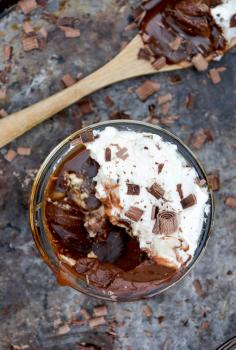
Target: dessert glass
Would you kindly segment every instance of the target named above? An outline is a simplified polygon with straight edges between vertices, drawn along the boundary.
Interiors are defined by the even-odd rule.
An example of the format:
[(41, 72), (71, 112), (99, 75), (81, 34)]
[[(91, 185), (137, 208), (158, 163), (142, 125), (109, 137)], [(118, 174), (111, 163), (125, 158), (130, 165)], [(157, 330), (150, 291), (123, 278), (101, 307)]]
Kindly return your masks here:
[(236, 348), (236, 337), (234, 337), (232, 338), (218, 348), (216, 349), (219, 350), (235, 350)]
[(108, 121), (98, 123), (78, 131), (68, 137), (60, 143), (53, 149), (44, 162), (38, 172), (33, 185), (30, 200), (30, 225), (36, 245), (43, 259), (53, 271), (57, 277), (58, 282), (62, 285), (66, 285), (90, 296), (97, 297), (101, 299), (113, 301), (129, 301), (147, 298), (163, 292), (167, 289), (174, 286), (179, 281), (190, 271), (202, 255), (205, 249), (212, 230), (214, 214), (214, 205), (212, 192), (209, 188), (209, 199), (207, 204), (209, 205), (209, 212), (206, 216), (204, 222), (197, 249), (190, 263), (186, 266), (182, 268), (169, 280), (161, 283), (156, 286), (144, 291), (134, 290), (116, 295), (112, 292), (98, 288), (92, 285), (88, 285), (76, 275), (72, 268), (60, 260), (57, 256), (48, 237), (46, 228), (43, 220), (44, 214), (44, 202), (43, 202), (45, 190), (50, 177), (62, 159), (67, 155), (74, 140), (76, 140), (85, 129), (102, 130), (108, 126), (113, 126), (120, 130), (130, 130), (138, 132), (146, 132), (156, 134), (160, 136), (166, 141), (177, 144), (178, 150), (191, 166), (194, 167), (200, 179), (204, 179), (207, 181), (206, 175), (201, 165), (189, 148), (179, 139), (174, 135), (165, 129), (142, 122), (122, 120), (117, 121)]

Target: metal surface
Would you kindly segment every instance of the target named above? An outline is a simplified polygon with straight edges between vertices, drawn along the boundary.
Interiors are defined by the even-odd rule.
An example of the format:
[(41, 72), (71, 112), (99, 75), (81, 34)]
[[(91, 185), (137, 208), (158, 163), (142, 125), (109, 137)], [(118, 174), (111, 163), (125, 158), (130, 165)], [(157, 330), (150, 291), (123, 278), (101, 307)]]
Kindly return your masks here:
[[(151, 78), (161, 83), (161, 91), (143, 103), (138, 100), (136, 94), (129, 89), (140, 85), (146, 78), (123, 82), (92, 95), (94, 112), (83, 117), (77, 104), (41, 125), (0, 151), (0, 339), (0, 350), (8, 350), (12, 344), (31, 350), (74, 350), (78, 344), (84, 341), (109, 349), (140, 350), (156, 349), (165, 350), (213, 350), (236, 333), (236, 309), (235, 248), (236, 212), (224, 205), (224, 197), (235, 193), (235, 165), (231, 162), (236, 158), (235, 150), (231, 145), (236, 143), (236, 77), (235, 52), (231, 52), (222, 60), (211, 66), (226, 66), (227, 70), (222, 75), (222, 82), (215, 87), (205, 73), (198, 73), (191, 69), (178, 73), (183, 79), (182, 83), (175, 86), (171, 85), (169, 78), (176, 73), (161, 74)], [(39, 256), (34, 246), (28, 223), (28, 198), (34, 176), (38, 168), (51, 149), (60, 141), (83, 125), (100, 120), (106, 120), (112, 111), (121, 110), (131, 114), (134, 119), (143, 120), (148, 114), (148, 105), (156, 102), (156, 97), (171, 92), (173, 98), (169, 113), (181, 116), (169, 129), (183, 140), (202, 127), (212, 128), (216, 140), (204, 145), (197, 155), (207, 170), (220, 169), (222, 186), (216, 197), (216, 215), (215, 228), (204, 256), (189, 276), (173, 289), (148, 301), (121, 304), (107, 303), (109, 311), (107, 324), (94, 329), (87, 324), (71, 324), (72, 320), (82, 320), (81, 307), (91, 313), (94, 306), (103, 303), (58, 285), (53, 274)], [(10, 113), (43, 98), (62, 88), (60, 80), (63, 74), (70, 73), (75, 76), (80, 72), (86, 75), (100, 66), (117, 53), (122, 43), (132, 37), (132, 32), (123, 33), (130, 10), (131, 1), (91, 0), (79, 0), (64, 1), (50, 0), (47, 7), (47, 12), (56, 12), (60, 16), (74, 16), (79, 18), (78, 26), (81, 30), (81, 37), (77, 39), (64, 39), (63, 34), (56, 26), (41, 18), (42, 9), (38, 9), (29, 16), (35, 27), (45, 25), (49, 32), (47, 47), (41, 51), (24, 52), (21, 45), (22, 30), (21, 25), (25, 16), (16, 10), (0, 20), (0, 47), (6, 42), (13, 46), (12, 70), (7, 85), (8, 101), (0, 104)], [(27, 157), (18, 156), (10, 163), (4, 159), (6, 151), (21, 146), (32, 146), (32, 155)], [(190, 92), (197, 96), (193, 108), (189, 110), (185, 106), (186, 97)], [(107, 94), (115, 101), (115, 107), (107, 108), (103, 100)], [(147, 318), (143, 312), (144, 305), (149, 305), (153, 311), (152, 317)], [(203, 290), (197, 293), (193, 283), (198, 278)], [(2, 51), (0, 53), (0, 70), (3, 69)], [(116, 332), (114, 339), (106, 332)], [(161, 108), (157, 108), (157, 114), (161, 114)], [(69, 328), (60, 328), (69, 323)]]

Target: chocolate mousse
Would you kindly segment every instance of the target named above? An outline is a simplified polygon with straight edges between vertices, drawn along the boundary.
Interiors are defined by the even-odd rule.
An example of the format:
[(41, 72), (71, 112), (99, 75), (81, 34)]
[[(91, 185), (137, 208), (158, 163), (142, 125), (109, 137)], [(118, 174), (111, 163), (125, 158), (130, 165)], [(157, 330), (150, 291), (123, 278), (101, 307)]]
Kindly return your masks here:
[(44, 219), (50, 241), (59, 260), (70, 268), (73, 273), (88, 284), (118, 295), (124, 292), (132, 292), (133, 290), (148, 291), (159, 285), (170, 281), (190, 263), (198, 246), (204, 223), (209, 211), (208, 201), (209, 197), (207, 186), (199, 186), (200, 180), (196, 171), (179, 152), (176, 145), (166, 141), (156, 134), (138, 132), (126, 130), (119, 130), (114, 127), (107, 127), (100, 131), (88, 130), (82, 133), (79, 139), (72, 142), (70, 151), (61, 161), (51, 176), (44, 195)]
[(171, 64), (175, 64), (186, 60), (190, 61), (197, 56), (198, 66), (202, 62), (202, 67), (207, 67), (203, 59), (211, 54), (214, 57), (222, 55), (225, 51), (232, 38), (236, 38), (236, 30), (233, 25), (235, 16), (235, 0), (229, 0), (151, 0), (142, 2), (142, 8), (143, 12), (136, 17), (139, 24), (141, 35), (145, 46), (139, 54), (140, 58), (151, 60), (154, 67), (158, 69), (162, 68), (166, 63)]

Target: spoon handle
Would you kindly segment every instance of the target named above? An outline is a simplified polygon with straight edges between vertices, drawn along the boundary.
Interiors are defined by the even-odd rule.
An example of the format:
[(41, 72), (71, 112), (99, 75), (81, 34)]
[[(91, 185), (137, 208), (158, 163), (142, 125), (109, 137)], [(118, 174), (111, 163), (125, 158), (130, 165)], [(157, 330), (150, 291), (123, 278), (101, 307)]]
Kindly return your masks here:
[[(4, 146), (35, 126), (59, 112), (77, 101), (101, 88), (126, 79), (143, 75), (152, 74), (157, 72), (148, 61), (138, 59), (138, 52), (143, 45), (141, 37), (138, 34), (118, 55), (105, 65), (90, 75), (86, 77), (72, 86), (22, 110), (14, 113), (0, 120), (0, 147)], [(189, 66), (189, 63), (184, 63), (181, 65), (172, 65), (163, 67), (159, 72), (185, 68)]]

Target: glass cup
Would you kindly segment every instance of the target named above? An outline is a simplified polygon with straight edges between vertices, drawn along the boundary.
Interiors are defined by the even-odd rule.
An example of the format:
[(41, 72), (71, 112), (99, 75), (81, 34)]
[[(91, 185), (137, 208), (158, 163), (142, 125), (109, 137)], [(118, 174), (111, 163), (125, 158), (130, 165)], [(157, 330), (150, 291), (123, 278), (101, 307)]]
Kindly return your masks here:
[(44, 207), (43, 200), (46, 187), (50, 176), (64, 157), (66, 156), (76, 142), (75, 141), (85, 129), (102, 130), (108, 126), (113, 126), (120, 130), (130, 130), (138, 132), (146, 132), (156, 134), (160, 136), (166, 141), (170, 142), (178, 146), (178, 150), (191, 166), (194, 167), (200, 179), (207, 180), (206, 174), (199, 162), (189, 148), (179, 139), (174, 135), (165, 129), (142, 122), (122, 120), (124, 121), (108, 121), (98, 123), (78, 131), (65, 139), (53, 149), (44, 162), (38, 172), (33, 185), (30, 200), (30, 222), (31, 228), (36, 245), (43, 259), (53, 271), (57, 277), (58, 282), (62, 285), (66, 285), (90, 296), (97, 297), (101, 299), (115, 301), (129, 301), (142, 299), (151, 297), (160, 293), (175, 285), (179, 281), (190, 271), (202, 255), (205, 249), (212, 230), (214, 214), (213, 192), (209, 189), (209, 212), (205, 218), (198, 246), (190, 263), (184, 267), (169, 280), (161, 283), (152, 288), (143, 290), (134, 290), (130, 292), (119, 293), (117, 296), (112, 291), (103, 290), (87, 283), (78, 277), (72, 269), (58, 258), (52, 246), (47, 234), (43, 219)]
[(218, 348), (216, 349), (219, 350), (236, 350), (236, 337), (234, 337), (232, 338)]

